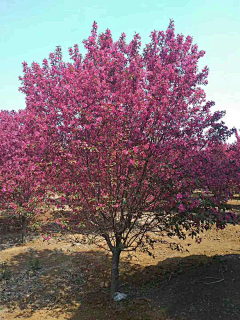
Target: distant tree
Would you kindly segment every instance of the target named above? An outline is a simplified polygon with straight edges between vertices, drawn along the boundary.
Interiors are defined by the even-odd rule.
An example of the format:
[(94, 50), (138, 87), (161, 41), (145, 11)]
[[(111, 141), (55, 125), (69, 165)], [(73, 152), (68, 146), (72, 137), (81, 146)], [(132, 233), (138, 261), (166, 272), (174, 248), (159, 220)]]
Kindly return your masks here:
[[(27, 221), (36, 212), (41, 195), (45, 191), (41, 187), (41, 181), (44, 180), (40, 166), (42, 154), (39, 148), (40, 144), (38, 140), (38, 135), (36, 129), (34, 126), (34, 120), (29, 117), (31, 116), (26, 117), (25, 111), (13, 112), (15, 111), (0, 111), (0, 203), (1, 209), (5, 209), (12, 212), (13, 215), (21, 218), (22, 228), (22, 242), (25, 243), (27, 227)], [(42, 211), (39, 207), (38, 209), (39, 213)], [(36, 144), (39, 146), (37, 150)]]
[(232, 192), (240, 194), (240, 137), (237, 130), (235, 132), (236, 140), (235, 142), (229, 145), (226, 151), (227, 156), (230, 162), (231, 167), (235, 168), (232, 171)]
[[(141, 249), (150, 252), (154, 242), (152, 233), (174, 235), (184, 239), (188, 233), (196, 237), (203, 226), (211, 227), (215, 222), (224, 224), (221, 214), (210, 205), (193, 196), (193, 191), (198, 188), (205, 189), (205, 171), (198, 171), (199, 152), (211, 144), (218, 144), (228, 138), (232, 133), (220, 120), (225, 112), (210, 112), (214, 102), (206, 100), (206, 96), (202, 86), (207, 84), (208, 68), (198, 71), (198, 61), (205, 53), (192, 44), (192, 37), (174, 34), (174, 24), (171, 20), (166, 32), (152, 31), (150, 42), (140, 54), (141, 43), (139, 34), (135, 34), (133, 40), (127, 45), (124, 32), (118, 41), (114, 42), (110, 30), (97, 36), (97, 25), (94, 21), (90, 37), (83, 42), (88, 52), (83, 59), (76, 44), (68, 50), (73, 63), (63, 63), (60, 46), (50, 55), (49, 60), (44, 59), (42, 67), (34, 62), (29, 68), (27, 63), (23, 63), (24, 76), (20, 78), (22, 82), (21, 90), (26, 96), (27, 114), (35, 116), (38, 126), (38, 132), (43, 132), (49, 143), (48, 160), (42, 160), (42, 168), (53, 191), (61, 195), (62, 204), (68, 204), (74, 217), (86, 226), (93, 240), (97, 237), (102, 237), (106, 242), (112, 254), (111, 297), (118, 289), (120, 252)], [(216, 204), (225, 200), (224, 192), (215, 200)], [(197, 223), (193, 213), (201, 214), (201, 218)]]

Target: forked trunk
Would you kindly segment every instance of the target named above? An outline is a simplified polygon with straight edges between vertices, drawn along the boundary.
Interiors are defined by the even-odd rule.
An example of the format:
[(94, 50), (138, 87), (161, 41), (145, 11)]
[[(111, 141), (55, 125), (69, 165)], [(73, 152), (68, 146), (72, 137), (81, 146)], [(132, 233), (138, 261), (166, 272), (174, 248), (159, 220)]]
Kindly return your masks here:
[(111, 278), (111, 298), (113, 298), (114, 294), (114, 293), (118, 291), (119, 281), (119, 262), (121, 250), (121, 249), (117, 247), (112, 250), (112, 261)]
[(26, 218), (23, 214), (22, 219), (22, 243), (24, 244), (26, 241), (26, 235), (27, 223)]

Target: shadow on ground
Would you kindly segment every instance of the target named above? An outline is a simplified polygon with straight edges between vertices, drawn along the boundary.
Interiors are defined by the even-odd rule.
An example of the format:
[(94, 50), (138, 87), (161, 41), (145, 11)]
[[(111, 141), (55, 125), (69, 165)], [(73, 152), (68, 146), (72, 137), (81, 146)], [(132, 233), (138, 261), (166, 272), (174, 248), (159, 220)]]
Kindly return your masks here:
[[(42, 245), (42, 230), (30, 230), (27, 239), (28, 243), (25, 247), (20, 245), (19, 226), (11, 231), (0, 232), (0, 317), (7, 313), (10, 320), (16, 317), (20, 319), (41, 319), (104, 320), (108, 317), (113, 320), (146, 320), (150, 319), (171, 320), (240, 320), (240, 255), (217, 255), (210, 257), (203, 255), (190, 255), (186, 257), (177, 257), (165, 259), (149, 267), (144, 267), (129, 260), (122, 259), (120, 266), (121, 275), (120, 276), (121, 284), (119, 291), (129, 295), (126, 300), (115, 303), (109, 302), (109, 285), (111, 262), (111, 257), (102, 250), (91, 250), (89, 246), (78, 243), (74, 243), (74, 239), (67, 243), (63, 235), (56, 244)], [(59, 227), (52, 221), (44, 223), (44, 231), (53, 235), (59, 233)], [(240, 202), (235, 200), (231, 202), (232, 209), (240, 212)], [(0, 229), (7, 224), (1, 218)], [(2, 260), (2, 256), (8, 256), (7, 263)], [(219, 242), (218, 246), (224, 246), (224, 242)], [(232, 238), (236, 241), (238, 233)], [(230, 233), (225, 240), (229, 242)]]
[[(108, 314), (113, 319), (172, 319), (191, 320), (240, 319), (240, 290), (239, 286), (240, 282), (240, 255), (226, 255), (222, 256), (207, 257), (205, 256), (191, 256), (184, 258), (175, 258), (167, 259), (155, 266), (148, 267), (143, 269), (131, 267), (130, 276), (127, 271), (124, 276), (125, 284), (122, 286), (120, 291), (128, 294), (128, 299), (113, 306), (109, 306), (106, 297), (96, 294), (85, 295), (81, 305), (71, 320), (84, 319), (104, 319), (104, 314)], [(125, 265), (121, 268), (126, 270), (129, 267)], [(89, 314), (89, 309), (92, 309), (92, 315)]]
[(71, 250), (53, 249), (36, 250), (33, 243), (31, 248), (22, 246), (22, 253), (14, 254), (9, 262), (1, 267), (0, 287), (2, 291), (0, 300), (2, 306), (7, 307), (13, 310), (17, 307), (22, 311), (19, 315), (20, 319), (28, 319), (35, 313), (43, 309), (55, 319), (61, 314), (65, 313), (69, 315), (68, 319), (76, 320), (106, 319), (106, 315), (112, 319), (179, 319), (191, 320), (240, 319), (240, 255), (231, 255), (208, 257), (201, 255), (196, 255), (167, 259), (158, 263), (157, 265), (144, 268), (139, 265), (125, 261), (121, 261), (121, 284), (120, 291), (128, 295), (127, 299), (118, 303), (109, 303), (109, 281), (111, 260), (109, 256), (100, 251), (75, 252)]

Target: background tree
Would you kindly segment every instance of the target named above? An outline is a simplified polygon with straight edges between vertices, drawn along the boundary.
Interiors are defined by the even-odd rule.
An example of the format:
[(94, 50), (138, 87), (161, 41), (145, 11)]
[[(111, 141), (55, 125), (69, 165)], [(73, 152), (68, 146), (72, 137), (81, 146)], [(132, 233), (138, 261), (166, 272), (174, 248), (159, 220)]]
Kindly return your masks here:
[[(198, 171), (199, 175), (204, 181), (200, 182), (204, 185), (214, 194), (214, 198), (216, 202), (216, 206), (218, 206), (218, 199), (222, 200), (225, 196), (225, 204), (227, 203), (228, 199), (234, 195), (234, 193), (239, 193), (240, 177), (240, 166), (239, 139), (238, 134), (236, 129), (235, 133), (236, 137), (236, 142), (229, 144), (225, 143), (213, 144), (214, 145), (209, 144), (205, 149), (200, 152), (198, 160), (199, 164)], [(204, 172), (199, 173), (202, 169)]]
[(38, 205), (40, 198), (44, 193), (45, 189), (42, 185), (44, 181), (42, 170), (40, 168), (42, 153), (39, 148), (42, 144), (36, 127), (34, 119), (29, 116), (27, 118), (25, 111), (14, 112), (0, 111), (0, 118), (0, 175), (1, 179), (0, 190), (0, 199), (1, 209), (4, 209), (16, 216), (21, 218), (22, 230), (22, 242), (25, 242), (27, 227), (27, 221), (35, 213), (41, 213), (42, 209)]
[(240, 139), (237, 129), (235, 132), (236, 138), (236, 142), (231, 144), (228, 148), (227, 151), (227, 155), (231, 165), (235, 167), (235, 169), (232, 176), (232, 192), (240, 194)]
[[(138, 247), (146, 251), (153, 246), (154, 241), (151, 237), (152, 233), (174, 235), (182, 238), (186, 238), (186, 232), (196, 236), (206, 224), (210, 227), (216, 221), (221, 222), (213, 207), (200, 202), (192, 193), (197, 188), (205, 188), (205, 180), (199, 177), (198, 162), (199, 152), (205, 148), (209, 143), (213, 145), (225, 140), (232, 134), (220, 120), (225, 112), (216, 112), (212, 114), (210, 110), (215, 103), (207, 100), (202, 86), (207, 84), (208, 67), (198, 71), (198, 60), (204, 56), (204, 51), (199, 51), (197, 46), (192, 44), (192, 37), (174, 34), (174, 24), (171, 20), (166, 32), (152, 31), (150, 43), (140, 52), (141, 45), (140, 36), (136, 34), (131, 42), (127, 45), (124, 32), (117, 42), (113, 42), (110, 30), (97, 36), (97, 25), (94, 21), (90, 37), (83, 42), (88, 52), (83, 59), (76, 44), (69, 51), (72, 63), (63, 63), (60, 46), (50, 55), (49, 60), (44, 59), (42, 68), (37, 62), (28, 67), (27, 63), (23, 63), (24, 76), (20, 78), (22, 82), (21, 90), (26, 96), (27, 112), (43, 122), (38, 121), (39, 132), (45, 132), (50, 147), (47, 154), (48, 160), (42, 160), (49, 186), (61, 196), (62, 204), (68, 204), (74, 217), (86, 226), (86, 230), (94, 239), (101, 237), (105, 240), (112, 254), (111, 297), (118, 290), (119, 260), (121, 252), (134, 250)], [(194, 211), (203, 214), (200, 224), (194, 218)], [(226, 198), (224, 194), (218, 198), (218, 204)]]

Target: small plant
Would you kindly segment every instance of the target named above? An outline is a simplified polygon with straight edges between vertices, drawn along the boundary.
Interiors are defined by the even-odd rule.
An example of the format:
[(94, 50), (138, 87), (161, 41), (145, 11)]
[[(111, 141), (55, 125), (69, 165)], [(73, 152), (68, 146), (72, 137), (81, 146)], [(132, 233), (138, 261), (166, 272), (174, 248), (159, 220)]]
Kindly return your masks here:
[(78, 275), (74, 280), (73, 278), (74, 283), (78, 285), (83, 285), (85, 282), (81, 275)]
[(4, 279), (5, 280), (10, 280), (11, 276), (12, 276), (12, 274), (11, 270), (10, 270), (7, 262), (3, 262), (1, 265), (0, 270), (0, 280)]
[(42, 266), (41, 266), (39, 258), (35, 258), (34, 255), (34, 254), (32, 251), (28, 262), (28, 269), (31, 271), (37, 272), (36, 271), (42, 268)]
[(238, 315), (239, 313), (239, 309), (237, 305), (233, 302), (231, 298), (227, 298), (223, 300), (225, 308), (226, 309), (222, 312), (225, 314), (227, 314)]

